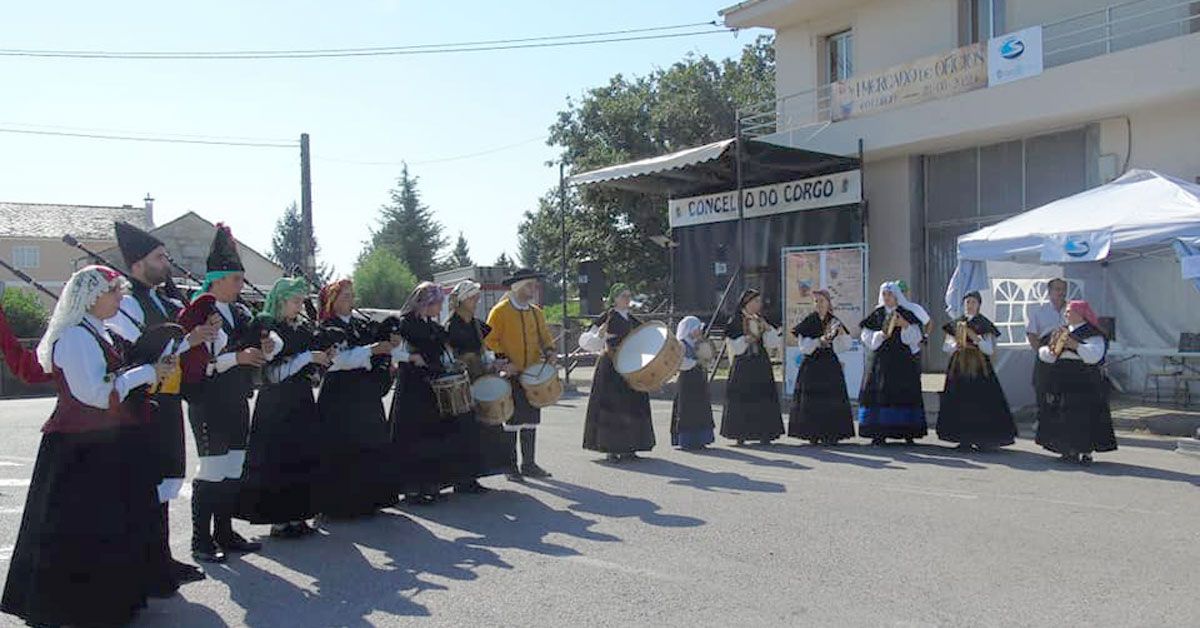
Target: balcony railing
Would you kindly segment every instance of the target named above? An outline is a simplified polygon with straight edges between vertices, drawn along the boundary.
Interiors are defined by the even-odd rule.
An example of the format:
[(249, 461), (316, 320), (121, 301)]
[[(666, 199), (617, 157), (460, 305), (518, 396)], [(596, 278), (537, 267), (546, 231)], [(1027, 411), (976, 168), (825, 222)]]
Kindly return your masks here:
[[(1172, 38), (1200, 32), (1200, 0), (1133, 0), (1042, 25), (1044, 67), (1050, 68)], [(745, 137), (758, 137), (784, 131), (794, 131), (812, 127), (814, 134), (830, 122), (831, 86), (826, 84), (739, 109), (740, 131)]]

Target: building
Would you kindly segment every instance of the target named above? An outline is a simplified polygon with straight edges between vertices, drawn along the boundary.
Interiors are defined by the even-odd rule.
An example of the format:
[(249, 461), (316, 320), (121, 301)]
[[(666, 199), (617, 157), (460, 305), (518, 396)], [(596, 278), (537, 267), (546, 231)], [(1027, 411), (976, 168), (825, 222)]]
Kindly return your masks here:
[[(216, 225), (190, 211), (181, 216), (151, 230), (152, 234), (163, 242), (168, 252), (176, 262), (197, 278), (202, 279), (206, 271), (206, 261), (211, 244), (216, 232)], [(256, 250), (237, 239), (238, 251), (246, 271), (246, 281), (267, 293), (276, 280), (288, 274), (284, 268)], [(114, 241), (110, 240), (110, 247), (98, 252), (114, 264), (123, 265), (123, 259)], [(248, 285), (243, 294), (249, 301), (256, 302), (263, 299)], [(181, 285), (193, 285), (185, 277), (179, 277), (176, 282)], [(75, 261), (79, 264), (86, 264), (88, 260), (81, 258)], [(108, 227), (112, 232), (111, 221)]]
[[(481, 284), (481, 295), (477, 305), (475, 315), (482, 320), (486, 320), (491, 308), (507, 295), (508, 289), (501, 283), (510, 274), (510, 270), (502, 267), (490, 266), (468, 266), (435, 273), (434, 281), (448, 291), (461, 281), (466, 280), (471, 280)], [(443, 307), (443, 321), (449, 317), (448, 300)]]
[[(742, 134), (786, 146), (840, 155), (856, 154), (862, 141), (870, 287), (890, 278), (907, 278), (917, 299), (941, 322), (944, 291), (955, 266), (957, 236), (1105, 182), (1133, 167), (1149, 168), (1191, 181), (1200, 173), (1200, 1), (1142, 0), (1112, 4), (1098, 0), (748, 0), (720, 11), (728, 27), (768, 27), (775, 32), (777, 100), (741, 111)], [(1024, 305), (1042, 299), (1045, 283), (1033, 277), (994, 281), (987, 307), (1013, 348), (1023, 344)], [(1002, 74), (1006, 64), (1023, 55), (1030, 64), (1014, 74)], [(943, 367), (944, 356), (930, 350), (926, 368)]]
[[(54, 292), (60, 291), (68, 277), (77, 269), (81, 251), (64, 243), (61, 238), (68, 233), (91, 250), (98, 251), (115, 246), (113, 221), (122, 220), (148, 230), (154, 228), (153, 201), (148, 195), (143, 206), (124, 205), (120, 206), (68, 205), (37, 203), (0, 202), (0, 253), (8, 263), (21, 270)], [(0, 268), (0, 278), (17, 288), (23, 284), (6, 269)]]

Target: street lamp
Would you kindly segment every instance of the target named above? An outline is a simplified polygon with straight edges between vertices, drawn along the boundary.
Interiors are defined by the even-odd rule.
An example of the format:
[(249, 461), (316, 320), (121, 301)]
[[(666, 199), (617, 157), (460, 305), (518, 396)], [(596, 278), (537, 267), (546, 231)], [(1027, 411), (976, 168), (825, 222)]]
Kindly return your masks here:
[(675, 274), (674, 253), (674, 249), (679, 246), (678, 242), (673, 240), (668, 233), (667, 235), (654, 235), (649, 237), (651, 241), (667, 250), (669, 261), (670, 274), (669, 275), (669, 294), (668, 327), (674, 323), (675, 300), (674, 288)]

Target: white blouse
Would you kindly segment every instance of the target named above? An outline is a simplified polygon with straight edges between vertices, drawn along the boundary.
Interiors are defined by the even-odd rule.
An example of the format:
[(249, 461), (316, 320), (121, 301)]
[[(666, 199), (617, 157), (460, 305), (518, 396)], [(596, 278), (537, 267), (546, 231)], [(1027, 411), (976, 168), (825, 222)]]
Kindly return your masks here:
[[(1081, 360), (1086, 364), (1097, 364), (1103, 359), (1105, 352), (1105, 342), (1102, 336), (1097, 335), (1088, 338), (1080, 343), (1076, 350), (1064, 350), (1061, 355), (1055, 357), (1050, 346), (1043, 346), (1039, 348), (1038, 357), (1043, 362), (1052, 364), (1061, 359), (1068, 360)], [(1079, 325), (1071, 325), (1068, 329), (1073, 332)]]
[[(911, 353), (915, 355), (920, 352), (920, 345), (923, 335), (919, 325), (910, 323), (908, 327), (902, 329), (900, 336), (901, 341), (910, 348)], [(875, 351), (879, 349), (887, 338), (883, 331), (874, 331), (863, 327), (860, 337), (864, 345), (866, 345), (870, 351)], [(887, 312), (892, 313), (895, 309), (888, 309)]]
[[(152, 365), (142, 365), (118, 373), (110, 378), (107, 372), (107, 363), (103, 350), (89, 331), (79, 325), (66, 330), (54, 345), (53, 362), (62, 372), (67, 386), (74, 398), (85, 405), (102, 409), (108, 409), (111, 394), (116, 391), (118, 399), (123, 401), (131, 391), (141, 386), (154, 383), (158, 377)], [(92, 328), (100, 337), (112, 343), (112, 337), (101, 321), (88, 313), (83, 322)]]
[[(994, 336), (988, 335), (980, 335), (977, 347), (986, 355), (992, 356), (994, 352), (994, 346), (995, 340)], [(957, 342), (953, 334), (946, 334), (942, 349), (946, 353), (954, 353), (958, 348)], [(974, 318), (973, 316), (968, 322)]]

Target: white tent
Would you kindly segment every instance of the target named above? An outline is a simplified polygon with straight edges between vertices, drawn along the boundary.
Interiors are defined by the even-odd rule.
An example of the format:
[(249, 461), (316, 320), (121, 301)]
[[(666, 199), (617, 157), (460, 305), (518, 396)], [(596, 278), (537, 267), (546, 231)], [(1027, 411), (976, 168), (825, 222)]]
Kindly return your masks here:
[[(1090, 301), (1100, 315), (1115, 317), (1117, 340), (1127, 347), (1176, 347), (1180, 333), (1200, 331), (1195, 312), (1200, 310), (1200, 292), (1184, 288), (1191, 282), (1200, 290), (1200, 186), (1146, 170), (1133, 170), (1112, 182), (1048, 204), (958, 238), (958, 264), (945, 296), (947, 311), (957, 315), (963, 295), (973, 290), (993, 296), (1000, 281), (1063, 276), (1072, 282), (1074, 292)], [(985, 309), (1009, 320), (1024, 319), (1024, 312), (1015, 312), (1013, 306), (993, 303), (985, 295)]]

